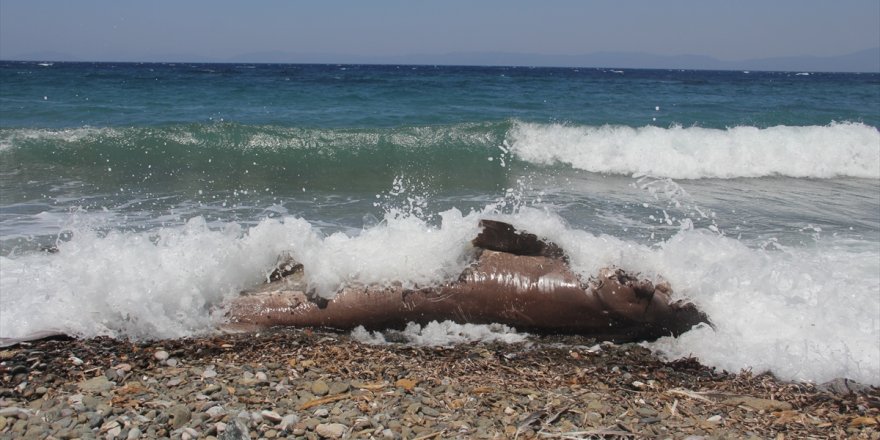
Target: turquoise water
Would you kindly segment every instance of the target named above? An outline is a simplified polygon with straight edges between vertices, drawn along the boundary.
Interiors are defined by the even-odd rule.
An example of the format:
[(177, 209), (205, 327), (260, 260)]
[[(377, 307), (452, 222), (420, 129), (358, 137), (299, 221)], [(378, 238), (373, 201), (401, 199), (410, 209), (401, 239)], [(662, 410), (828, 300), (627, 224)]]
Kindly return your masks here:
[(330, 289), (342, 283), (408, 281), (429, 285), (453, 277), (467, 261), (467, 241), (480, 217), (500, 217), (561, 244), (584, 277), (609, 264), (668, 279), (679, 296), (696, 302), (714, 318), (716, 329), (698, 329), (654, 347), (672, 356), (695, 354), (705, 363), (729, 369), (767, 369), (786, 377), (813, 380), (844, 375), (880, 384), (880, 99), (880, 75), (795, 72), (752, 72), (419, 66), (28, 63), (0, 61), (0, 336), (14, 336), (49, 327), (77, 334), (146, 337), (182, 336), (208, 331), (217, 321), (213, 307), (259, 279), (281, 251), (291, 251), (313, 271), (312, 282)]

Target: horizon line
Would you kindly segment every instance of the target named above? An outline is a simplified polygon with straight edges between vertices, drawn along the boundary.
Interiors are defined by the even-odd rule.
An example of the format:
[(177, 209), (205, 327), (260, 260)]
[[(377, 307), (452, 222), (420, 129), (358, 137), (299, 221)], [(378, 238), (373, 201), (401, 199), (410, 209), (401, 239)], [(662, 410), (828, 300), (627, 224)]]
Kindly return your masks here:
[(439, 62), (421, 62), (417, 61), (401, 63), (385, 62), (350, 62), (286, 61), (236, 61), (228, 59), (222, 60), (135, 60), (113, 59), (92, 60), (88, 59), (66, 60), (61, 60), (46, 58), (17, 59), (0, 57), (0, 62), (15, 63), (30, 63), (73, 64), (80, 63), (103, 64), (163, 64), (167, 65), (180, 64), (209, 65), (297, 65), (336, 66), (405, 66), (462, 67), (485, 68), (491, 67), (504, 68), (546, 69), (579, 69), (608, 70), (641, 70), (741, 72), (788, 73), (813, 73), (880, 74), (880, 69), (874, 71), (844, 70), (802, 69), (729, 68), (691, 67), (663, 67), (603, 66), (566, 65), (488, 64), (466, 64)]
[(477, 51), (434, 53), (413, 53), (401, 55), (363, 55), (313, 52), (309, 53), (274, 50), (246, 52), (220, 58), (190, 53), (171, 53), (144, 55), (137, 58), (118, 53), (90, 58), (82, 58), (67, 52), (48, 50), (17, 54), (8, 58), (0, 55), (1, 61), (22, 62), (145, 63), (254, 64), (400, 65), (421, 66), (521, 67), (633, 69), (735, 71), (866, 73), (880, 73), (880, 45), (838, 55), (821, 56), (813, 55), (795, 55), (733, 60), (722, 60), (710, 55), (690, 54), (655, 54), (647, 52), (619, 51), (602, 51), (571, 54), (546, 54), (530, 52)]

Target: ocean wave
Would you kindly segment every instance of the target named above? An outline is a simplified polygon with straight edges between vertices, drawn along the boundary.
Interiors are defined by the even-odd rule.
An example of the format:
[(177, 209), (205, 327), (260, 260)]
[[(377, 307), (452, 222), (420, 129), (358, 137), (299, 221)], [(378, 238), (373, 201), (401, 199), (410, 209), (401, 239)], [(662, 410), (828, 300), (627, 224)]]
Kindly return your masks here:
[(825, 126), (779, 126), (764, 128), (742, 126), (725, 129), (674, 126), (667, 128), (651, 126), (638, 127), (618, 126), (579, 126), (516, 122), (507, 135), (512, 150), (519, 159), (537, 164), (566, 164), (577, 169), (598, 173), (632, 175), (645, 175), (682, 179), (784, 176), (803, 178), (830, 178), (839, 177), (880, 178), (880, 133), (877, 128), (860, 123), (836, 123)]
[(16, 148), (21, 149), (45, 147), (67, 148), (76, 147), (95, 147), (131, 149), (161, 146), (174, 147), (197, 147), (217, 149), (277, 151), (317, 150), (331, 155), (336, 152), (393, 147), (405, 149), (428, 149), (455, 146), (481, 147), (498, 145), (511, 125), (508, 121), (434, 126), (411, 126), (368, 128), (323, 128), (291, 127), (271, 125), (248, 125), (233, 123), (187, 124), (152, 127), (82, 127), (59, 129), (25, 128), (10, 128), (0, 129), (0, 151)]
[(25, 170), (19, 179), (42, 180), (49, 176), (59, 176), (93, 184), (98, 192), (148, 188), (160, 192), (172, 188), (193, 191), (235, 190), (264, 191), (287, 187), (334, 190), (359, 188), (373, 190), (382, 187), (395, 176), (403, 174), (422, 177), (439, 185), (495, 185), (504, 183), (504, 153), (498, 149), (510, 127), (509, 121), (438, 126), (414, 126), (359, 128), (314, 128), (271, 125), (255, 126), (233, 123), (185, 124), (151, 127), (84, 127), (69, 129), (0, 129), (0, 170)]
[(783, 176), (799, 178), (825, 178), (848, 177), (880, 179), (880, 131), (875, 127), (856, 122), (836, 123), (824, 126), (783, 126), (765, 127), (741, 126), (724, 129), (673, 126), (666, 128), (654, 126), (633, 127), (612, 125), (594, 126), (537, 123), (514, 120), (446, 125), (357, 128), (312, 128), (269, 125), (255, 126), (232, 123), (189, 124), (154, 127), (85, 127), (66, 129), (0, 129), (0, 154), (16, 153), (9, 161), (27, 167), (28, 163), (111, 167), (132, 177), (145, 173), (157, 177), (157, 169), (196, 169), (207, 174), (266, 170), (278, 167), (306, 172), (329, 167), (346, 174), (365, 169), (384, 169), (387, 165), (414, 166), (436, 176), (460, 176), (462, 165), (471, 173), (497, 173), (507, 166), (528, 167), (559, 167), (597, 173), (685, 179)]

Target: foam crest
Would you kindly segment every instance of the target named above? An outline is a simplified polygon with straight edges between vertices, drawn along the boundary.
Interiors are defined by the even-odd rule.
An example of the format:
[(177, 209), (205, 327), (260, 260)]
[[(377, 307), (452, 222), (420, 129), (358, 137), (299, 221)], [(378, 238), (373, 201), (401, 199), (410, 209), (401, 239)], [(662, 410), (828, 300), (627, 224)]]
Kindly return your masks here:
[(101, 236), (84, 226), (72, 227), (70, 241), (58, 243), (58, 254), (33, 253), (16, 257), (0, 257), (0, 290), (4, 293), (0, 308), (0, 335), (8, 337), (22, 336), (35, 331), (50, 329), (85, 336), (107, 335), (141, 338), (180, 337), (210, 330), (217, 321), (210, 312), (224, 297), (260, 280), (260, 273), (277, 258), (278, 245), (258, 227), (244, 234), (236, 224), (220, 230), (211, 230), (200, 216), (180, 227), (163, 229), (155, 233), (113, 232)]
[(442, 226), (434, 227), (415, 217), (390, 214), (379, 224), (356, 235), (338, 232), (325, 237), (313, 230), (307, 231), (308, 223), (301, 219), (293, 222), (300, 224), (303, 234), (288, 234), (287, 247), (295, 259), (305, 265), (308, 284), (320, 295), (330, 299), (341, 286), (354, 283), (388, 285), (400, 283), (406, 288), (435, 285), (458, 276), (468, 262), (468, 248), (465, 244), (478, 233), (476, 215), (463, 216), (458, 210), (453, 209), (440, 214)]
[(696, 231), (679, 233), (652, 255), (653, 263), (678, 291), (692, 298), (712, 319), (715, 329), (706, 327), (693, 330), (675, 339), (667, 338), (650, 345), (673, 358), (695, 355), (703, 363), (730, 371), (749, 369), (756, 373), (770, 371), (782, 379), (821, 382), (843, 377), (874, 385), (880, 385), (880, 298), (877, 294), (880, 289), (880, 251), (875, 244), (842, 240), (817, 241), (812, 247), (784, 248), (776, 245), (773, 250), (751, 249), (736, 240)]
[(683, 179), (782, 176), (820, 178), (844, 177), (880, 178), (880, 132), (877, 128), (860, 123), (835, 123), (825, 126), (779, 126), (764, 128), (742, 126), (725, 129), (674, 126), (669, 128), (650, 126), (636, 128), (624, 126), (578, 126), (516, 122), (507, 135), (513, 151), (520, 160), (546, 165), (560, 163), (591, 172), (630, 175), (647, 175)]
[(34, 253), (0, 258), (0, 290), (4, 294), (0, 309), (0, 337), (17, 337), (44, 330), (56, 330), (82, 336), (108, 335), (141, 338), (181, 337), (211, 330), (220, 318), (212, 314), (216, 306), (242, 289), (262, 282), (281, 253), (288, 252), (305, 265), (309, 284), (320, 296), (331, 297), (342, 286), (349, 283), (387, 284), (402, 282), (404, 287), (436, 284), (458, 275), (468, 262), (466, 241), (477, 234), (476, 214), (466, 217), (456, 210), (441, 213), (442, 226), (434, 227), (413, 216), (390, 214), (379, 224), (352, 236), (341, 232), (326, 236), (303, 218), (288, 217), (280, 220), (266, 219), (246, 231), (235, 223), (229, 223), (220, 229), (210, 228), (202, 217), (195, 217), (182, 226), (163, 228), (157, 232), (112, 232), (98, 235), (90, 225), (73, 225), (66, 234), (71, 240), (58, 243), (58, 254)]
[(93, 142), (97, 140), (115, 140), (124, 136), (124, 131), (119, 129), (109, 128), (87, 127), (70, 128), (66, 129), (0, 129), (0, 151), (4, 151), (25, 144), (36, 142), (42, 142), (46, 141), (63, 144), (70, 144), (84, 142)]

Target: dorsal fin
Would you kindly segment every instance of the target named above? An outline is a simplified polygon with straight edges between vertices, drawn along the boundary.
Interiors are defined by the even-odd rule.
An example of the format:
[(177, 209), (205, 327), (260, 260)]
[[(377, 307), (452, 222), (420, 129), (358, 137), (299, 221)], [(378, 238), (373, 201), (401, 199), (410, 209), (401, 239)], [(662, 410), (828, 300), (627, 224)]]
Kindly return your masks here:
[(480, 225), (483, 229), (472, 241), (473, 246), (489, 250), (527, 256), (542, 256), (561, 259), (567, 261), (564, 251), (554, 243), (541, 240), (534, 234), (518, 231), (511, 224), (494, 220), (484, 220), (480, 220)]

